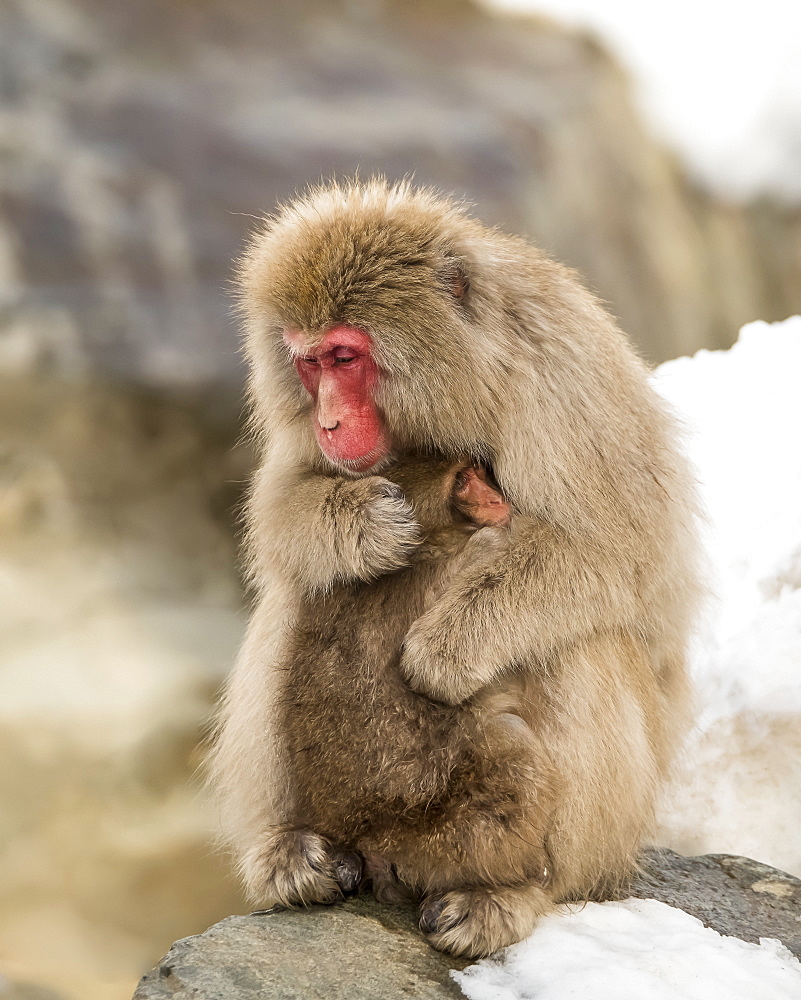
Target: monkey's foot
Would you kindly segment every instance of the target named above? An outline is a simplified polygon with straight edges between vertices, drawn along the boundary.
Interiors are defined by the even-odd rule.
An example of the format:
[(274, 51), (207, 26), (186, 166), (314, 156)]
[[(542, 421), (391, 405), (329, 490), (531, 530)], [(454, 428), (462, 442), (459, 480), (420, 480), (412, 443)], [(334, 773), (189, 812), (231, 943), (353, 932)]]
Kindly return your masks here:
[(532, 931), (538, 919), (552, 908), (552, 903), (540, 886), (523, 886), (476, 889), (455, 890), (426, 897), (420, 907), (420, 929), (434, 948), (458, 956), (474, 959), (486, 957), (502, 948), (520, 941)]
[(288, 906), (332, 903), (355, 891), (361, 879), (362, 863), (360, 856), (354, 852), (340, 850), (318, 835), (308, 830), (282, 829), (269, 832), (258, 845), (244, 857), (242, 867), (249, 894), (263, 906), (281, 905)]
[(420, 896), (414, 893), (411, 887), (402, 882), (398, 875), (396, 866), (380, 854), (366, 851), (364, 855), (364, 880), (370, 884), (374, 898), (381, 903), (397, 905), (409, 902)]

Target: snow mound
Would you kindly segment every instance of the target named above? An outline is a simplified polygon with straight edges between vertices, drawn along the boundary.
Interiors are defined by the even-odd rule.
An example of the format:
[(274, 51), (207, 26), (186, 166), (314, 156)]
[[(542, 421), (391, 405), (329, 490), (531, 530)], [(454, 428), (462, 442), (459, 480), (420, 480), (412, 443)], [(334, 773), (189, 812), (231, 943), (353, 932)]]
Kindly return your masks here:
[(469, 1000), (632, 1000), (752, 1000), (758, 996), (778, 1000), (798, 1000), (801, 995), (801, 965), (779, 941), (763, 938), (759, 946), (721, 935), (685, 912), (654, 900), (629, 900), (621, 902), (587, 903), (580, 907), (560, 907), (560, 911), (543, 919), (530, 938), (506, 950), (501, 959), (488, 959), (451, 974)]
[(696, 644), (692, 665), (698, 700), (698, 723), (662, 821), (660, 842), (684, 853), (724, 852), (744, 855), (801, 875), (801, 697), (801, 316), (777, 324), (752, 323), (743, 328), (738, 341), (729, 351), (703, 352), (663, 364), (655, 373), (653, 382), (685, 422), (689, 454), (695, 465), (708, 518), (703, 532), (710, 563), (712, 599), (707, 621)]

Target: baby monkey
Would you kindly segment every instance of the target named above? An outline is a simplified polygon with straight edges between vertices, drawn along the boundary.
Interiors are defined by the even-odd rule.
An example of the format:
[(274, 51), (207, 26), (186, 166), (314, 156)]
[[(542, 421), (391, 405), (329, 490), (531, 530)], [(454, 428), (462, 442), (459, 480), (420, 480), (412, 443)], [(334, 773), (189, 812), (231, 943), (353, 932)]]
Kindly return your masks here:
[(476, 587), (494, 587), (490, 561), (509, 544), (515, 515), (486, 470), (475, 465), (432, 458), (403, 459), (384, 473), (411, 504), (422, 537), (408, 567), (371, 581), (342, 584), (303, 600), (279, 671), (282, 687), (275, 720), (276, 763), (283, 769), (286, 798), (280, 808), (281, 824), (265, 831), (247, 867), (261, 871), (260, 901), (288, 904), (330, 902), (370, 881), (379, 900), (419, 899), (421, 928), (435, 947), (470, 956), (486, 955), (523, 936), (549, 907), (552, 876), (547, 840), (553, 814), (555, 783), (553, 763), (531, 727), (547, 709), (548, 695), (535, 675), (516, 673), (514, 669), (460, 705), (441, 704), (411, 690), (400, 673), (403, 640), (411, 625), (468, 569)]

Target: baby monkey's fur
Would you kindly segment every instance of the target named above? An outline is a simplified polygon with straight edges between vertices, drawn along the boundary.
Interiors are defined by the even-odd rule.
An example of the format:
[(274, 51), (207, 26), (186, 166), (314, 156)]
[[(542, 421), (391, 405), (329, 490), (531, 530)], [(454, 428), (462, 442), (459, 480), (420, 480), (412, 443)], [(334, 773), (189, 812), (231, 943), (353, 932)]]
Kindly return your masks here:
[[(642, 746), (659, 727), (656, 684), (644, 654), (632, 643), (606, 641), (604, 676), (599, 676), (595, 658), (579, 647), (553, 672), (548, 664), (512, 664), (491, 684), (457, 707), (434, 702), (410, 689), (400, 671), (401, 648), (408, 629), (433, 603), (468, 574), (490, 590), (495, 582), (490, 563), (511, 545), (522, 515), (503, 516), (509, 505), (490, 506), (487, 490), (477, 501), (459, 489), (465, 463), (414, 457), (384, 471), (410, 502), (423, 539), (407, 567), (368, 583), (335, 584), (325, 595), (304, 598), (277, 670), (283, 684), (274, 720), (293, 800), (285, 802), (282, 826), (263, 830), (257, 848), (263, 878), (271, 888), (270, 903), (327, 902), (368, 881), (379, 899), (421, 898), (421, 926), (436, 947), (476, 958), (522, 937), (555, 900), (608, 893), (636, 851), (656, 775), (641, 769)], [(608, 732), (588, 723), (578, 755), (573, 736), (577, 723), (601, 715), (615, 734), (615, 746), (607, 746)]]

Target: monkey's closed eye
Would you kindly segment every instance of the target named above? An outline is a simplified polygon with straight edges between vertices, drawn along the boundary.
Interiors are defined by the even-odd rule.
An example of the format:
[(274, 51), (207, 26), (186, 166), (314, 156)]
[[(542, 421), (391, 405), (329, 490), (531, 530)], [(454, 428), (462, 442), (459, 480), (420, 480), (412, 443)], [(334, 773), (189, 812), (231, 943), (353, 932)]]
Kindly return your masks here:
[(319, 364), (319, 360), (314, 357), (308, 356), (301, 358), (302, 362), (307, 364), (314, 365)]
[(458, 493), (460, 491), (464, 489), (468, 477), (468, 473), (472, 471), (473, 466), (468, 466), (459, 471), (454, 480), (453, 487), (454, 491)]

